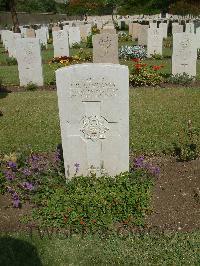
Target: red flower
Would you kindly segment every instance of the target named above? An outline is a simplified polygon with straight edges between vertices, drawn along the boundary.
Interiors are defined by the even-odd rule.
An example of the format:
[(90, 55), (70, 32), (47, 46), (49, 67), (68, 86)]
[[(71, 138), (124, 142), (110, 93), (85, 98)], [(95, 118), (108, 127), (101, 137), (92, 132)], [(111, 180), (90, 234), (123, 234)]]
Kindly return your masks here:
[(155, 71), (159, 70), (163, 67), (165, 66), (161, 65), (160, 66), (158, 65), (154, 65), (156, 66), (152, 66), (153, 70)]
[(80, 222), (81, 225), (85, 225), (85, 223), (82, 219)]
[(136, 63), (140, 62), (140, 58), (133, 58), (132, 61), (134, 62), (138, 62)]
[(135, 64), (135, 68), (138, 69), (140, 69), (147, 66), (147, 64)]

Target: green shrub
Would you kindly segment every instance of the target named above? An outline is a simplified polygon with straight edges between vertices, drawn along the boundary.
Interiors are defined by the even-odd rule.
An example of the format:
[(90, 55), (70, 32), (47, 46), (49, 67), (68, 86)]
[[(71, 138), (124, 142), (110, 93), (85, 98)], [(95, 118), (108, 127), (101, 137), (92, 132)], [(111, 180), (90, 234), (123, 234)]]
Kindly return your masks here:
[(151, 55), (152, 59), (158, 60), (162, 60), (163, 58), (164, 57), (160, 54), (153, 54)]
[(132, 37), (127, 34), (127, 33), (123, 31), (119, 31), (121, 32), (118, 32), (118, 38), (119, 42), (125, 42), (132, 41)]
[(36, 91), (38, 88), (39, 87), (35, 84), (30, 82), (26, 87), (26, 90), (29, 91)]
[[(182, 132), (179, 132), (178, 134), (179, 140), (175, 143), (173, 143), (174, 149), (174, 154), (177, 158), (178, 161), (188, 161), (195, 160), (198, 156), (197, 142), (198, 140), (199, 134), (196, 128), (192, 127), (192, 123), (191, 120), (189, 120), (187, 129)], [(184, 137), (182, 137), (186, 135), (187, 136), (186, 140)]]
[(93, 48), (93, 44), (92, 41), (93, 35), (92, 34), (87, 37), (86, 47), (89, 48)]
[(12, 57), (7, 57), (6, 60), (6, 64), (9, 65), (17, 65), (17, 61), (16, 58)]
[(168, 82), (174, 84), (185, 85), (189, 84), (195, 80), (195, 77), (191, 76), (184, 72), (185, 73), (181, 74), (172, 75), (168, 78)]
[(47, 50), (47, 46), (45, 44), (41, 44), (41, 48), (42, 52), (43, 50)]
[(77, 43), (77, 42), (73, 44), (72, 47), (74, 49), (80, 49), (81, 47), (81, 43)]

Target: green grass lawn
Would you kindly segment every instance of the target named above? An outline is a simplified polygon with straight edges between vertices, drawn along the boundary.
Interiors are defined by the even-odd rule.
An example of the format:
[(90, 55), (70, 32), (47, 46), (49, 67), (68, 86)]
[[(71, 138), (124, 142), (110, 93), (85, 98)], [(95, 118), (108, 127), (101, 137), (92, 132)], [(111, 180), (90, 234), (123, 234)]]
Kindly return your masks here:
[[(183, 132), (183, 138), (186, 138), (186, 134), (184, 131), (187, 127), (188, 120), (192, 120), (193, 125), (199, 132), (200, 128), (199, 109), (200, 111), (200, 88), (164, 88), (166, 89), (158, 88), (153, 89), (145, 88), (130, 89), (130, 150), (137, 154), (144, 153), (148, 154), (155, 153), (160, 154), (164, 152), (170, 153), (172, 150), (172, 143), (178, 139), (177, 133)], [(35, 92), (30, 92), (12, 93), (3, 98), (3, 94), (1, 94), (0, 104), (0, 108), (4, 114), (0, 119), (0, 152), (9, 152), (25, 146), (30, 145), (34, 151), (45, 151), (54, 150), (60, 141), (60, 131), (58, 114), (57, 97), (56, 92), (45, 92), (37, 91)]]
[(124, 239), (120, 237), (109, 237), (104, 239), (90, 236), (83, 238), (76, 236), (67, 239), (62, 237), (49, 240), (48, 238), (41, 239), (37, 236), (32, 237), (23, 235), (11, 235), (11, 238), (0, 237), (0, 265), (45, 265), (51, 266), (72, 265), (145, 265), (172, 265), (176, 266), (181, 265), (185, 266), (192, 265), (196, 266), (200, 264), (200, 235), (197, 231), (196, 233), (186, 234), (151, 235), (135, 236), (128, 237)]

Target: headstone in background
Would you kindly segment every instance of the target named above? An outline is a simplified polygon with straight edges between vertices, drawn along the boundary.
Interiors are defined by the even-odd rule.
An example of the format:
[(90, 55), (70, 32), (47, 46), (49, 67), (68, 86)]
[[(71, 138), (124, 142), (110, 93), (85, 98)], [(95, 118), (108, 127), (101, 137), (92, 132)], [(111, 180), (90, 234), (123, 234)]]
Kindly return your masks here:
[(56, 31), (60, 31), (62, 29), (58, 26), (54, 26), (53, 28), (52, 26), (52, 32)]
[[(64, 161), (66, 177), (71, 179), (75, 174), (87, 176), (85, 175), (95, 174), (99, 176), (107, 174), (111, 176), (114, 176), (123, 172), (129, 171), (129, 82), (129, 72), (127, 66), (108, 64), (82, 64), (60, 69), (56, 71), (56, 79), (58, 100)], [(79, 165), (77, 174), (77, 164)]]
[(165, 38), (165, 40), (168, 36), (168, 23), (160, 23), (159, 26), (160, 30), (161, 28), (163, 33), (163, 38)]
[(178, 23), (172, 23), (172, 34), (177, 33), (183, 33), (183, 25), (179, 25)]
[(26, 37), (29, 38), (35, 38), (35, 30), (31, 28), (30, 29), (26, 29)]
[(36, 31), (36, 39), (37, 37), (40, 41), (40, 44), (46, 46), (47, 48), (47, 33), (46, 29), (42, 28), (37, 30)]
[(35, 38), (23, 38), (21, 39), (17, 39), (16, 42), (16, 49), (18, 65), (19, 76), (20, 82), (20, 86), (27, 86), (30, 82), (39, 86), (43, 86), (42, 62), (41, 57), (41, 49), (39, 39)]
[(16, 58), (16, 40), (20, 38), (21, 38), (21, 33), (16, 33), (10, 32), (8, 40), (8, 51), (9, 57), (13, 57)]
[(150, 28), (153, 29), (157, 29), (157, 22), (150, 22), (149, 25)]
[(131, 33), (133, 41), (137, 39), (138, 39), (138, 37), (140, 30), (141, 24), (137, 23), (133, 23), (132, 30), (132, 35)]
[(194, 35), (194, 23), (186, 23), (186, 27), (185, 32), (188, 33), (193, 33)]
[(118, 54), (118, 35), (116, 34), (108, 34), (104, 33), (102, 34), (98, 34), (93, 36), (93, 62), (96, 63), (110, 63), (117, 64), (119, 63)]
[(116, 34), (116, 29), (112, 29), (104, 28), (100, 30), (100, 33), (104, 34), (102, 33), (109, 34)]
[(54, 53), (54, 57), (69, 56), (69, 45), (68, 34), (65, 30), (62, 30), (58, 31), (54, 31), (53, 34), (53, 39)]
[(133, 30), (133, 24), (135, 23), (129, 23), (129, 35), (132, 36)]
[(140, 28), (138, 35), (138, 45), (146, 46), (147, 44), (147, 39), (149, 26), (147, 25), (141, 25)]
[(88, 36), (91, 34), (91, 25), (89, 24), (85, 24), (87, 25), (83, 25), (79, 26), (80, 30), (81, 40), (86, 41)]
[(172, 65), (172, 73), (173, 75), (178, 74), (183, 74), (184, 72), (191, 76), (196, 76), (196, 65), (197, 55), (195, 35), (190, 33), (177, 33), (173, 35), (173, 44)]
[(159, 54), (162, 55), (162, 51), (163, 37), (163, 30), (160, 28), (149, 28), (148, 31), (147, 48), (147, 57), (150, 57), (155, 54)]
[(73, 45), (74, 44), (79, 43), (81, 42), (80, 31), (79, 27), (70, 27), (69, 30), (69, 46), (72, 47)]

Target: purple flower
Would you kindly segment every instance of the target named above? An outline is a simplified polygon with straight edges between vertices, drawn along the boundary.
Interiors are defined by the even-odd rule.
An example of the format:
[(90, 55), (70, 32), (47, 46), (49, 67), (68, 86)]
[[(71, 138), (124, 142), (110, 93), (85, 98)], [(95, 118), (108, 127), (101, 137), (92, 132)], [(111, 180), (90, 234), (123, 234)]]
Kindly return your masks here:
[(13, 169), (17, 168), (17, 164), (14, 162), (10, 161), (7, 163), (8, 167)]
[(16, 208), (19, 208), (20, 206), (20, 200), (18, 195), (15, 191), (12, 195), (13, 202), (13, 206)]
[(135, 166), (139, 168), (145, 167), (144, 166), (144, 158), (145, 157), (141, 156), (140, 157), (135, 159)]
[(28, 182), (24, 182), (22, 185), (24, 188), (30, 191), (34, 190), (34, 187), (32, 183)]
[(155, 167), (152, 169), (152, 173), (155, 175), (159, 175), (160, 173), (160, 168), (159, 167)]
[(59, 162), (60, 160), (60, 156), (59, 151), (56, 151), (54, 154), (54, 158), (53, 158), (55, 162)]
[(7, 187), (7, 191), (10, 193), (14, 193), (14, 191), (11, 187)]
[(22, 173), (26, 176), (30, 176), (32, 173), (30, 169), (28, 168), (24, 168), (22, 171)]
[(19, 199), (15, 199), (14, 201), (13, 199), (13, 205), (15, 208), (19, 208), (20, 206), (20, 200)]
[(15, 179), (16, 176), (15, 175), (12, 171), (13, 170), (8, 170), (4, 171), (4, 174), (6, 178), (8, 181), (13, 181), (11, 180)]

